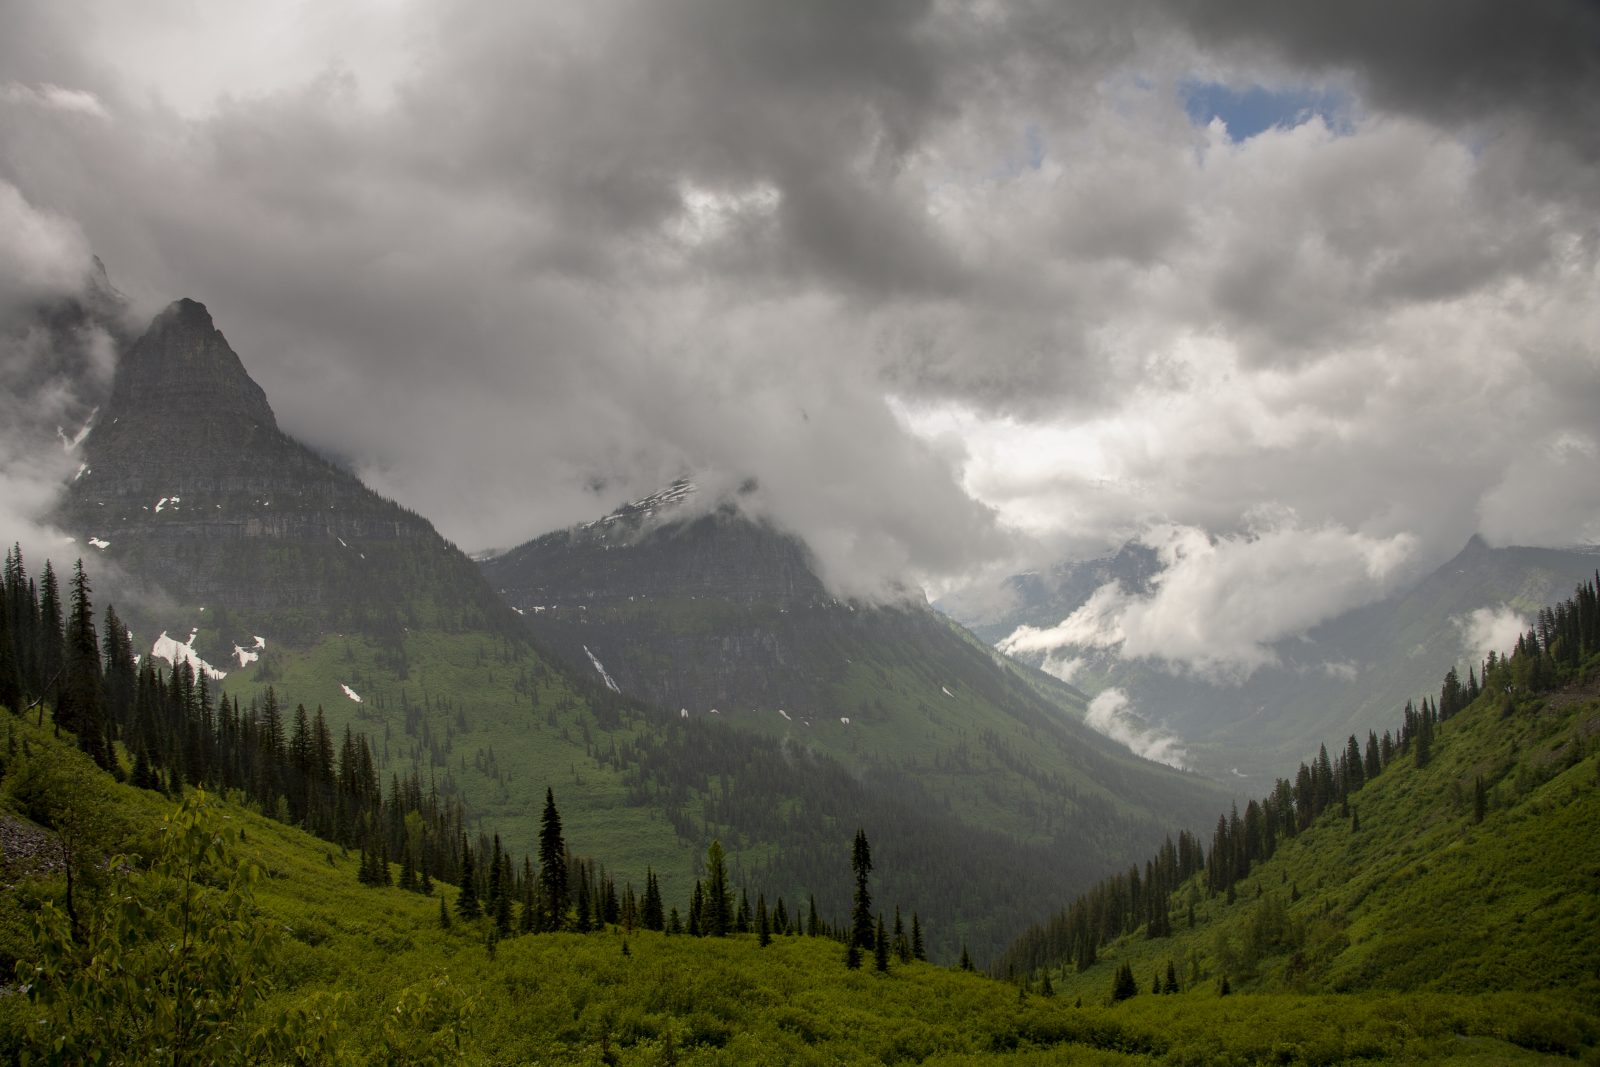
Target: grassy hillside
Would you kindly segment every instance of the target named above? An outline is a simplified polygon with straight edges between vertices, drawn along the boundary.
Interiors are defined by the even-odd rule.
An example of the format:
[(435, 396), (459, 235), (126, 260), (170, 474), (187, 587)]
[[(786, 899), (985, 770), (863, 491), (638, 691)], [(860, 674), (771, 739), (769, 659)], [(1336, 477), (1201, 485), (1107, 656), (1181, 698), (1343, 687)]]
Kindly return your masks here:
[[(220, 907), (221, 886), (235, 859), (255, 866), (254, 907), (238, 911), (235, 933), (272, 935), (251, 982), (270, 979), (266, 998), (237, 1016), (216, 1020), (262, 1062), (739, 1064), (752, 1063), (1106, 1064), (1321, 1063), (1382, 1059), (1463, 1064), (1536, 1063), (1593, 1050), (1597, 1021), (1565, 995), (1233, 996), (1139, 997), (1109, 1008), (1088, 997), (1020, 995), (1013, 985), (921, 963), (893, 964), (888, 974), (845, 970), (839, 944), (822, 938), (781, 937), (763, 949), (752, 934), (717, 940), (622, 931), (528, 936), (489, 944), (483, 928), (459, 922), (441, 930), (438, 899), (357, 884), (355, 857), (236, 805), (218, 802), (210, 823), (239, 837), (203, 878), (202, 906)], [(116, 784), (43, 730), (11, 718), (2, 790), (6, 841), (33, 840), (41, 858), (56, 845), (20, 814), (44, 814), (82, 846), (157, 854), (157, 829), (174, 802)], [(62, 904), (63, 880), (33, 860), (8, 855), (0, 908), (0, 952), (30, 965), (45, 958), (27, 933), (34, 918)], [(44, 1037), (39, 1019), (60, 1019), (70, 997), (101, 998), (105, 988), (74, 985), (65, 967), (54, 1010), (18, 994), (0, 998), (0, 1046), (9, 1060)], [(148, 899), (153, 876), (136, 860), (77, 882), (78, 907), (86, 927), (125, 911), (107, 901)], [(81, 1023), (76, 1034), (112, 1062), (127, 1062), (158, 1042), (159, 1018), (109, 1013)], [(177, 939), (154, 938), (168, 955), (140, 956), (144, 942), (129, 936), (115, 952), (124, 977), (145, 977), (139, 995), (159, 1000)], [(232, 936), (214, 927), (197, 944)]]
[[(618, 879), (642, 887), (646, 865), (658, 872), (667, 901), (684, 907), (709, 840), (724, 841), (735, 881), (797, 901), (814, 892), (824, 908), (845, 909), (849, 867), (833, 842), (863, 826), (887, 858), (886, 885), (905, 906), (923, 914), (934, 959), (954, 960), (964, 944), (986, 959), (1042, 912), (1063, 887), (1081, 887), (1159, 841), (1155, 811), (1130, 807), (1120, 797), (1138, 797), (1149, 767), (1102, 739), (1089, 747), (1062, 745), (1056, 761), (1042, 759), (1035, 746), (1055, 739), (1047, 724), (1012, 724), (1005, 734), (978, 712), (994, 713), (978, 696), (951, 697), (935, 685), (925, 731), (905, 736), (901, 759), (807, 747), (776, 714), (752, 724), (705, 716), (688, 719), (634, 702), (558, 668), (526, 646), (484, 635), (415, 630), (391, 646), (356, 635), (330, 638), (306, 650), (267, 649), (260, 660), (230, 674), (220, 685), (247, 702), (272, 685), (281, 700), (322, 707), (336, 736), (347, 726), (370, 737), (383, 783), (417, 769), (447, 797), (459, 795), (480, 827), (501, 834), (514, 853), (533, 852), (545, 786), (557, 792), (572, 847), (601, 860)], [(862, 685), (900, 698), (912, 683), (928, 690), (927, 665), (891, 675), (864, 662)], [(863, 744), (897, 745), (870, 717), (856, 726)], [(1063, 770), (1083, 762), (1096, 772), (1068, 781)], [(1189, 795), (1216, 799), (1222, 794), (1196, 783)], [(991, 653), (973, 644), (969, 654), (988, 660)], [(405, 656), (403, 676), (395, 667), (396, 648)]]
[[(1380, 993), (1384, 991), (1541, 994), (1592, 1009), (1600, 997), (1600, 739), (1600, 661), (1592, 660), (1574, 683), (1552, 692), (1515, 699), (1491, 692), (1439, 726), (1425, 767), (1405, 752), (1351, 798), (1349, 817), (1332, 806), (1310, 829), (1285, 842), (1226, 895), (1208, 893), (1201, 874), (1174, 893), (1173, 935), (1150, 939), (1144, 926), (1101, 950), (1098, 961), (1080, 973), (1071, 967), (1041, 970), (1064, 995), (1095, 1002), (1105, 1000), (1118, 967), (1129, 963), (1143, 995), (1171, 962), (1184, 993), (1151, 1001), (1214, 998), (1224, 975), (1233, 990), (1266, 993)], [(1482, 820), (1475, 797), (1482, 781)]]

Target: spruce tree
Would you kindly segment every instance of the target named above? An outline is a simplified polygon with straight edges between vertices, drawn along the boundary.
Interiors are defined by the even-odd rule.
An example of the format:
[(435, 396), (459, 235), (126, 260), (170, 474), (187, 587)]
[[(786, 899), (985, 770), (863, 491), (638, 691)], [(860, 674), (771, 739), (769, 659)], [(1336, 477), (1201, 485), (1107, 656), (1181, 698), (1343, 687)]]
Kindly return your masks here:
[(918, 913), (914, 911), (912, 917), (911, 946), (913, 959), (925, 962), (927, 958)]
[(533, 872), (531, 858), (525, 856), (524, 860), (518, 929), (519, 933), (526, 934), (537, 932), (541, 926), (536, 893), (536, 882)]
[(70, 613), (66, 627), (61, 679), (54, 714), (57, 725), (75, 733), (79, 747), (104, 769), (112, 769), (111, 751), (107, 742), (100, 649), (91, 606), (89, 584), (80, 559), (76, 564), (72, 581)]
[(702, 933), (709, 936), (722, 937), (733, 931), (735, 918), (733, 904), (728, 884), (725, 856), (720, 840), (713, 840), (708, 849), (706, 860), (707, 874), (704, 903), (701, 918)]
[(740, 934), (750, 932), (753, 922), (753, 913), (748, 900), (747, 891), (742, 888), (733, 931)]
[(911, 958), (911, 947), (902, 922), (900, 906), (896, 904), (892, 937), (892, 943), (894, 951), (901, 963), (909, 963)]
[(568, 874), (561, 820), (555, 804), (552, 788), (547, 787), (547, 796), (541, 820), (539, 859), (544, 912), (553, 929), (560, 929), (566, 912), (568, 897)]
[(1481, 824), (1485, 817), (1487, 809), (1487, 799), (1484, 778), (1480, 775), (1475, 778), (1473, 805), (1473, 824)]
[(874, 934), (874, 961), (876, 970), (880, 972), (887, 972), (889, 967), (889, 939), (882, 915), (878, 914)]
[(1173, 961), (1169, 959), (1166, 969), (1166, 978), (1165, 985), (1162, 991), (1168, 994), (1174, 994), (1180, 992)]
[(758, 942), (761, 947), (765, 947), (771, 944), (772, 938), (772, 930), (765, 901), (764, 894), (758, 893), (756, 909), (756, 924), (758, 936)]
[(580, 869), (577, 884), (575, 922), (574, 929), (581, 934), (589, 933), (591, 926), (591, 897), (589, 880)]
[(852, 865), (856, 883), (852, 916), (851, 944), (862, 949), (872, 949), (874, 940), (874, 927), (868, 879), (872, 866), (870, 848), (863, 830), (858, 829), (852, 848)]
[(1119, 1002), (1130, 998), (1136, 995), (1138, 991), (1136, 981), (1129, 963), (1124, 962), (1115, 973), (1110, 995), (1112, 1002)]
[(464, 833), (461, 839), (462, 854), (461, 863), (461, 884), (456, 903), (457, 913), (463, 921), (470, 922), (477, 919), (481, 913), (481, 909), (476, 886), (476, 874), (472, 852)]
[(12, 622), (12, 617), (15, 607), (11, 604), (5, 587), (0, 584), (0, 707), (19, 714), (23, 709), (22, 672), (16, 648), (16, 628)]
[(659, 932), (665, 928), (665, 919), (663, 913), (663, 903), (657, 879), (652, 870), (647, 866), (646, 889), (641, 911), (641, 924), (645, 929)]
[(449, 930), (452, 924), (450, 913), (445, 901), (445, 896), (442, 892), (439, 897), (439, 924), (441, 929)]

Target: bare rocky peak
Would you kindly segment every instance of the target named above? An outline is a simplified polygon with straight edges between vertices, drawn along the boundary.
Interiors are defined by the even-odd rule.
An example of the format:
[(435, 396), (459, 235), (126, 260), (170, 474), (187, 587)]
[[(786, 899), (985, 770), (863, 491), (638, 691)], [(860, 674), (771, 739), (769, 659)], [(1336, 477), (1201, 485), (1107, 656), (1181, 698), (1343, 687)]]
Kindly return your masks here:
[(143, 335), (126, 351), (118, 365), (107, 415), (118, 418), (133, 415), (180, 415), (243, 419), (274, 430), (277, 422), (263, 390), (253, 381), (202, 303), (185, 298), (174, 302), (157, 315)]

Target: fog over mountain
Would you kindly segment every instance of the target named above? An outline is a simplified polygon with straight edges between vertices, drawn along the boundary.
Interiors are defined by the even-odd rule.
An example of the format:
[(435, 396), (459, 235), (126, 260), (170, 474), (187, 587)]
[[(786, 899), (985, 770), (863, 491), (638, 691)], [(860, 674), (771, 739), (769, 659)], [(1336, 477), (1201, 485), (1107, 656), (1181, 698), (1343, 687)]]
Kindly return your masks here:
[(607, 2), (570, 6), (394, 2), (306, 5), (5, 3), (0, 53), (0, 375), (0, 536), (48, 545), (34, 525), (76, 463), (59, 436), (109, 385), (112, 317), (69, 327), (75, 358), (40, 375), (40, 318), (89, 292), (99, 254), (138, 329), (177, 296), (205, 302), (274, 402), (280, 424), (473, 549), (516, 544), (689, 476), (732, 485), (755, 479), (743, 505), (804, 537), (834, 591), (873, 596), (906, 576), (938, 595), (980, 589), (989, 578), (1143, 539), (1168, 568), (1150, 592), (1098, 605), (1096, 637), (1212, 672), (1249, 671), (1268, 646), (1426, 574), (1477, 531), (1493, 544), (1562, 545), (1600, 540), (1600, 305), (1600, 12), (1583, 2), (1297, 5), (1143, 2), (1054, 4)]

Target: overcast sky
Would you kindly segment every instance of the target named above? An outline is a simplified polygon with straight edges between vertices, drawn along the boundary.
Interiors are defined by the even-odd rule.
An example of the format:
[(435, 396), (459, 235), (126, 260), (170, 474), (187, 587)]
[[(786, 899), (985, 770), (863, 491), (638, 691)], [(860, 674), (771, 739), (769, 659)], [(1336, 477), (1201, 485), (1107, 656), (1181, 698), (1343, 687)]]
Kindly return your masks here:
[[(8, 312), (75, 287), (96, 252), (141, 321), (178, 296), (205, 302), (290, 432), (341, 459), (467, 549), (512, 545), (689, 474), (718, 484), (756, 477), (762, 509), (808, 538), (838, 588), (855, 593), (907, 574), (933, 591), (1146, 537), (1198, 592), (1170, 610), (1253, 619), (1260, 640), (1313, 624), (1447, 558), (1476, 530), (1497, 544), (1600, 541), (1600, 7), (1547, 0), (967, 4), (654, 0), (544, 4), (386, 0), (204, 4), (180, 0), (2, 0), (0, 16), (0, 306)], [(9, 434), (0, 478), (6, 522), (20, 529), (56, 468)], [(1298, 589), (1305, 601), (1262, 622), (1261, 605)], [(7, 374), (43, 357), (9, 345)]]

